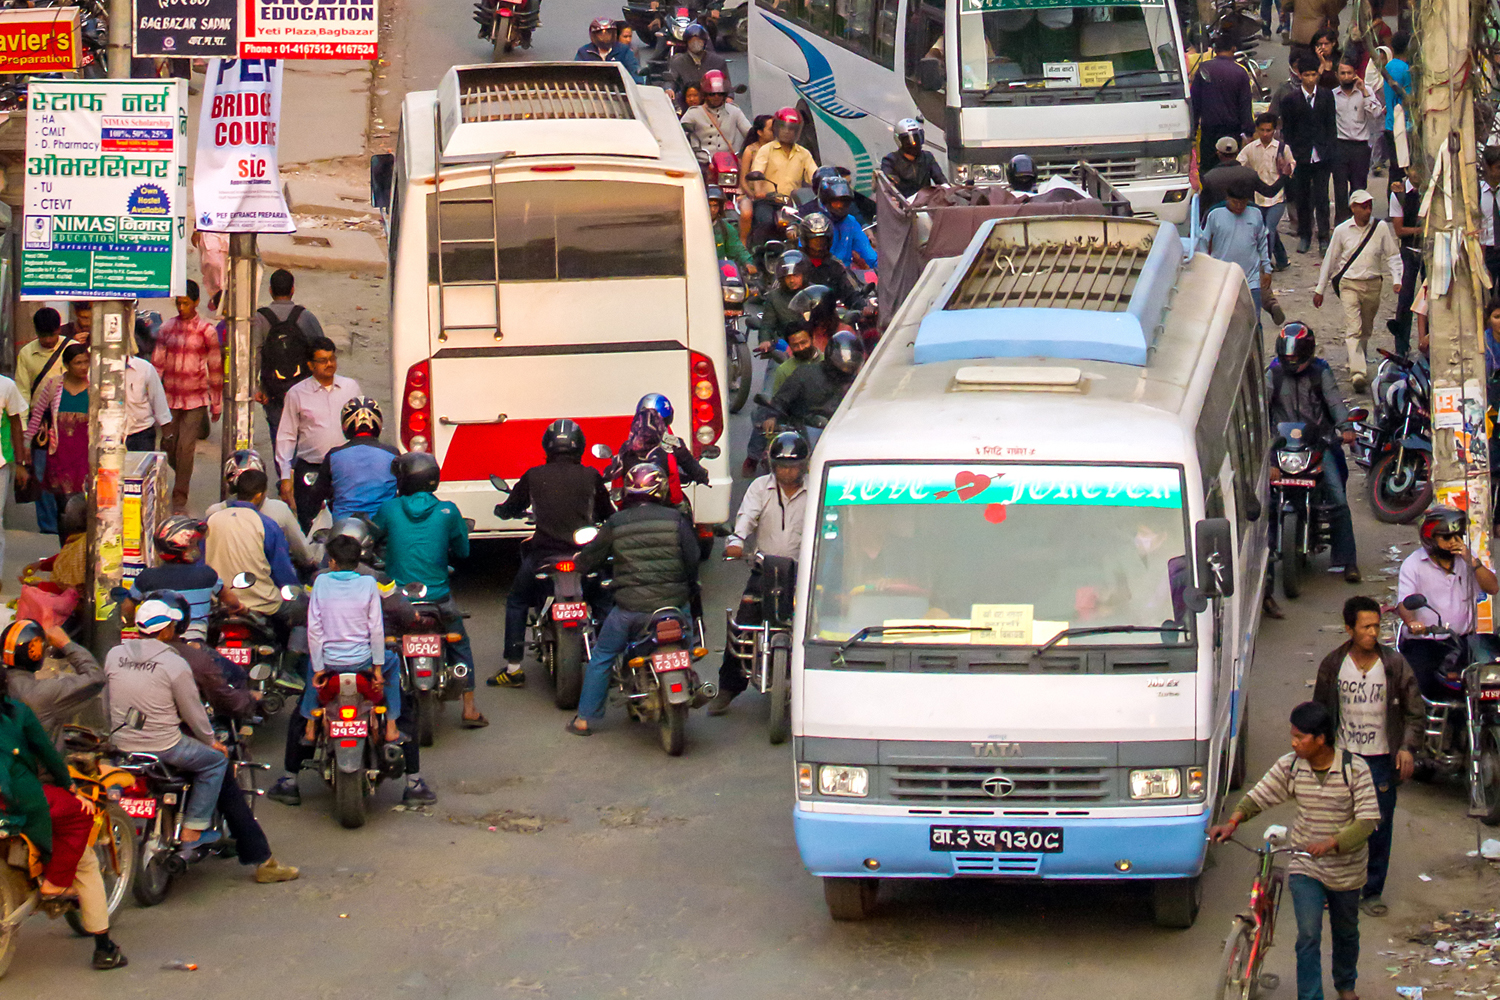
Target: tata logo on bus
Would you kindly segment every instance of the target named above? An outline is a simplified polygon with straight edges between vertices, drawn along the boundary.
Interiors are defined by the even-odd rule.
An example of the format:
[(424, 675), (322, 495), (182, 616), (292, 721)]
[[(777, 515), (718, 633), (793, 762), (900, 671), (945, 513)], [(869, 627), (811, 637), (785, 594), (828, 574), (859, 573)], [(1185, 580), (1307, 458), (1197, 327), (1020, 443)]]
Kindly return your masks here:
[(77, 6), (39, 10), (0, 10), (0, 74), (28, 74), (71, 71), (79, 67), (81, 10)]
[(1006, 758), (1023, 756), (1020, 743), (996, 742), (973, 742), (971, 744), (975, 758)]

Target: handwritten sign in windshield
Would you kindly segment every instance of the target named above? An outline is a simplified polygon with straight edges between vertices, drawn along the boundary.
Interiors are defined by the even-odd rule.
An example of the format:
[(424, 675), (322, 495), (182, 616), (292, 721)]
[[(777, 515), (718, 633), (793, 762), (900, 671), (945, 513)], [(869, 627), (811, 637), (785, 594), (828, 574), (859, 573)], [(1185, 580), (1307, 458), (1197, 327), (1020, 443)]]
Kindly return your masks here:
[(984, 507), (1027, 505), (1181, 508), (1181, 470), (1164, 466), (882, 464), (878, 465), (836, 465), (828, 467), (824, 498), (824, 505), (904, 505), (971, 504)]

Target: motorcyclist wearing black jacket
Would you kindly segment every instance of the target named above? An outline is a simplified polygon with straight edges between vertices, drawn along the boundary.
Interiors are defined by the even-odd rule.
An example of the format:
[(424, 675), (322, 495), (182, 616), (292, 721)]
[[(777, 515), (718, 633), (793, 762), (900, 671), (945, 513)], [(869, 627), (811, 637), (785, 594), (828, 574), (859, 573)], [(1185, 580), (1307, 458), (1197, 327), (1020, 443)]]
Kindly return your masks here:
[(691, 522), (667, 502), (667, 474), (659, 467), (646, 462), (633, 466), (625, 475), (624, 507), (606, 520), (598, 536), (578, 554), (579, 569), (588, 572), (612, 557), (614, 605), (602, 625), (586, 666), (578, 713), (565, 727), (575, 735), (592, 735), (591, 724), (603, 718), (613, 663), (626, 649), (633, 633), (644, 625), (654, 612), (668, 606), (687, 611), (698, 584), (699, 546)]
[(763, 298), (763, 308), (759, 323), (759, 341), (757, 349), (762, 355), (767, 354), (777, 339), (786, 339), (798, 326), (798, 317), (790, 308), (790, 301), (806, 286), (810, 265), (805, 254), (801, 250), (791, 249), (782, 254), (775, 264), (775, 283)]
[[(772, 409), (784, 415), (783, 423), (808, 432), (808, 420), (815, 417), (820, 425), (833, 415), (863, 363), (864, 357), (863, 343), (856, 333), (841, 331), (831, 336), (822, 363), (802, 366), (790, 375), (772, 400)], [(813, 429), (807, 436), (815, 441), (819, 431)]]
[(800, 232), (799, 246), (808, 259), (807, 285), (825, 285), (834, 292), (838, 301), (849, 309), (863, 309), (867, 302), (868, 295), (865, 285), (859, 281), (848, 267), (832, 255), (833, 230), (831, 219), (816, 211), (805, 217)]
[(899, 148), (887, 154), (881, 161), (881, 169), (903, 197), (910, 198), (924, 188), (948, 183), (932, 152), (924, 150), (925, 134), (920, 121), (909, 118), (898, 121), (895, 133)]
[(536, 573), (548, 557), (568, 555), (578, 549), (572, 538), (577, 529), (603, 521), (613, 511), (605, 481), (597, 470), (581, 463), (586, 441), (580, 426), (570, 418), (554, 420), (544, 431), (542, 445), (548, 461), (526, 471), (514, 485), (508, 499), (494, 508), (497, 518), (518, 519), (529, 507), (534, 512), (536, 528), (531, 538), (521, 544), (521, 563), (517, 569), (507, 601), (504, 652), (506, 667), (486, 682), (491, 687), (523, 687), (526, 679), (522, 667), (527, 611), (544, 596)]

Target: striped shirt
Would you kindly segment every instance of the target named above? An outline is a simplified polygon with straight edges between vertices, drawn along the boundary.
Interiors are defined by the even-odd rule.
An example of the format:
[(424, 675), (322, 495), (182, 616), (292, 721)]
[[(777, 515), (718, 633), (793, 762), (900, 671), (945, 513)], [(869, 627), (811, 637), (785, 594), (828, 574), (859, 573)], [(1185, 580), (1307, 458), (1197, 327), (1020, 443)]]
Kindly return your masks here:
[[(1361, 757), (1338, 750), (1330, 768), (1319, 777), (1308, 762), (1290, 752), (1279, 759), (1244, 798), (1260, 812), (1294, 799), (1299, 807), (1290, 831), (1290, 845), (1301, 848), (1333, 838), (1349, 825), (1362, 820), (1378, 822), (1381, 817), (1369, 766)], [(1334, 851), (1321, 857), (1293, 857), (1287, 870), (1309, 876), (1335, 892), (1360, 889), (1366, 882), (1368, 849), (1364, 843), (1349, 852)]]

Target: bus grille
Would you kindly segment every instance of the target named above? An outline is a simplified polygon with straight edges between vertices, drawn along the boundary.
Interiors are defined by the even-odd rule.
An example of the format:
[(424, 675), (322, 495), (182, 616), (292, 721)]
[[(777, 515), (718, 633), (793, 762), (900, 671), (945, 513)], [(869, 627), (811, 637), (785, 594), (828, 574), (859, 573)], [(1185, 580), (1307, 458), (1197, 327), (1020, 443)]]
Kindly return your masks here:
[(502, 67), (486, 67), (482, 70), (460, 74), (459, 104), (462, 122), (466, 124), (522, 120), (610, 119), (634, 120), (635, 116), (623, 83), (617, 76), (587, 72), (587, 66), (573, 73), (546, 67), (548, 71), (512, 75), (501, 72)]
[[(890, 798), (905, 802), (1043, 806), (1048, 805), (1065, 806), (1103, 801), (1110, 796), (1110, 772), (1106, 768), (1062, 766), (967, 767), (938, 765), (899, 765), (891, 768), (889, 786)], [(985, 779), (1002, 776), (1014, 784), (1009, 794), (998, 797), (987, 794), (983, 787)]]
[(955, 855), (952, 860), (954, 875), (1035, 875), (1040, 871), (1042, 859), (1038, 856), (990, 855)]
[[(1081, 157), (1104, 178), (1112, 183), (1136, 181), (1140, 168), (1139, 159), (1135, 157), (1105, 158)], [(1076, 156), (1064, 159), (1048, 160), (1033, 156), (1033, 161), (1038, 172), (1039, 179), (1044, 180), (1056, 175), (1069, 176), (1080, 158)]]

